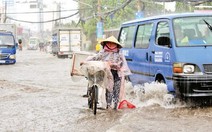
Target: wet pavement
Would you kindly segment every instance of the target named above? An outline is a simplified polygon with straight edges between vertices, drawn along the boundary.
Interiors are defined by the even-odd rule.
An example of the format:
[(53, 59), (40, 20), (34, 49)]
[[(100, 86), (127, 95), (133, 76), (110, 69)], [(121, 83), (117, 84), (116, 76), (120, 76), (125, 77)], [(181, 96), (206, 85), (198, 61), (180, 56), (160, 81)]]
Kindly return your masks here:
[[(212, 128), (212, 107), (189, 107), (188, 105), (180, 103), (172, 104), (166, 104), (164, 97), (166, 94), (165, 86), (158, 84), (148, 84), (136, 88), (131, 87), (130, 83), (127, 83), (126, 88), (127, 94), (126, 99), (137, 106), (135, 109), (120, 109), (116, 111), (112, 110), (98, 110), (96, 116), (93, 115), (92, 111), (88, 109), (87, 102), (87, 98), (83, 98), (82, 95), (86, 93), (87, 80), (83, 77), (77, 77), (74, 79), (70, 77), (71, 59), (59, 59), (51, 54), (38, 51), (28, 50), (24, 49), (23, 51), (18, 51), (17, 56), (17, 63), (14, 65), (0, 65), (0, 131), (21, 131), (25, 132), (34, 131), (60, 131), (64, 132), (68, 131), (75, 132), (136, 132), (140, 131), (147, 132), (162, 132), (166, 131), (173, 132), (191, 132), (209, 132)], [(149, 90), (144, 96), (142, 92), (141, 87)]]

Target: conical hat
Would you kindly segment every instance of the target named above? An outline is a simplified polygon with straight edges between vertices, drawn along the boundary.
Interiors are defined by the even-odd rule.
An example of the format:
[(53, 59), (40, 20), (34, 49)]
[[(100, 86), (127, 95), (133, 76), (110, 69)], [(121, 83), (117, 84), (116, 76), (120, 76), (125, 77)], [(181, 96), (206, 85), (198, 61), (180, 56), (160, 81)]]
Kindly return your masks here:
[(101, 40), (101, 45), (104, 46), (106, 42), (111, 42), (116, 43), (121, 49), (122, 47), (122, 46), (114, 36), (112, 36), (108, 38), (102, 41)]

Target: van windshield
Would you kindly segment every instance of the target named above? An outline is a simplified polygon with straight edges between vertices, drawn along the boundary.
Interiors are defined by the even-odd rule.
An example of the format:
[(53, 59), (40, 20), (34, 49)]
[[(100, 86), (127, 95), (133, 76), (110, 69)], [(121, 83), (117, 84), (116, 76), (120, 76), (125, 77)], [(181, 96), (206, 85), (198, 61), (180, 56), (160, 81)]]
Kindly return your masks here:
[(9, 35), (0, 35), (0, 45), (2, 46), (6, 45), (4, 46), (9, 46), (7, 45), (11, 46), (12, 45), (13, 47), (14, 43), (14, 39), (13, 36)]
[(30, 38), (29, 40), (29, 44), (32, 45), (38, 45), (39, 41), (38, 38)]
[(208, 16), (202, 17), (198, 16), (196, 17), (189, 17), (177, 18), (173, 20), (174, 28), (174, 32), (175, 36), (176, 46), (200, 46), (211, 45), (212, 47), (212, 33), (211, 29), (212, 23), (212, 16)]
[(35, 40), (30, 40), (30, 44), (34, 44), (32, 45), (36, 44), (36, 41)]

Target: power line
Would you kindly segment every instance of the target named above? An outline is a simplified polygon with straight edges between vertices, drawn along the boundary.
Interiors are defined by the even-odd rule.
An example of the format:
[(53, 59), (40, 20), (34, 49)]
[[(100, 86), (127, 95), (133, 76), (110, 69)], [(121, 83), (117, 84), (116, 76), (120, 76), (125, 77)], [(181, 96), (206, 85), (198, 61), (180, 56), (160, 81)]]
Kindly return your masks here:
[[(35, 12), (18, 12), (6, 13), (9, 14), (32, 14), (45, 13), (52, 13), (59, 12), (63, 12), (76, 11), (83, 10), (92, 9), (90, 8), (82, 8), (84, 9), (79, 9), (65, 10), (51, 11)], [(6, 14), (4, 13), (0, 13), (1, 14)]]
[(93, 18), (97, 16), (106, 17), (120, 10), (125, 8), (128, 4), (132, 2), (134, 0), (126, 0), (124, 3), (117, 7), (111, 10), (104, 12), (95, 14), (94, 16), (90, 16), (85, 18), (80, 18), (81, 21), (85, 21)]
[(41, 21), (37, 22), (29, 21), (21, 20), (17, 19), (7, 16), (8, 19), (15, 21), (29, 23), (46, 23), (56, 21), (63, 19), (66, 19), (74, 16), (80, 13), (78, 12), (77, 12), (73, 14), (65, 17), (62, 17), (55, 19), (45, 21)]

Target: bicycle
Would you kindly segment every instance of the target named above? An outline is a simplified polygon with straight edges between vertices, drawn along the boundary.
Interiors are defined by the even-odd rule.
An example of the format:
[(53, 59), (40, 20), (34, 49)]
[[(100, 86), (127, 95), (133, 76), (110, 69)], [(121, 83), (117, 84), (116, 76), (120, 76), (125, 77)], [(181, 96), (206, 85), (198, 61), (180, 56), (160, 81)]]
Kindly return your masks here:
[(89, 108), (93, 110), (94, 115), (96, 115), (97, 110), (98, 96), (98, 88), (95, 84), (95, 86), (92, 86), (91, 90), (89, 90), (88, 95), (89, 95), (88, 100), (88, 104)]
[(81, 70), (84, 76), (87, 78), (88, 82), (88, 86), (87, 90), (88, 94), (88, 107), (93, 110), (93, 114), (96, 115), (97, 111), (97, 105), (99, 102), (98, 98), (99, 94), (99, 88), (105, 88), (105, 86), (103, 86), (109, 82), (105, 82), (107, 78), (106, 79), (107, 73), (107, 64), (105, 62), (97, 61), (89, 61), (85, 63), (80, 67), (82, 67)]

